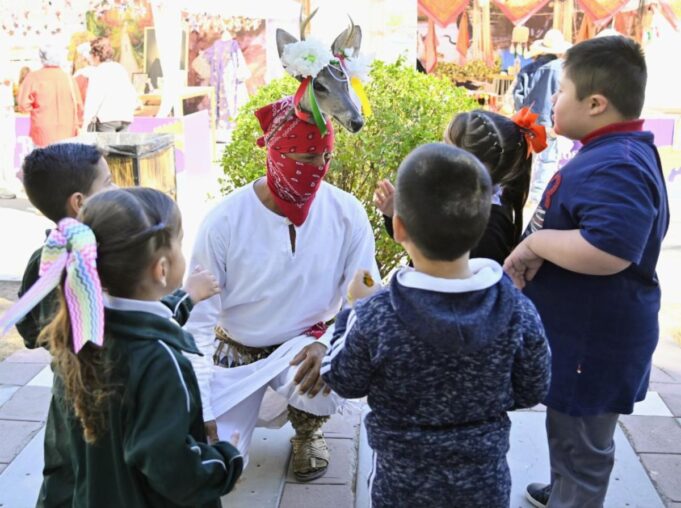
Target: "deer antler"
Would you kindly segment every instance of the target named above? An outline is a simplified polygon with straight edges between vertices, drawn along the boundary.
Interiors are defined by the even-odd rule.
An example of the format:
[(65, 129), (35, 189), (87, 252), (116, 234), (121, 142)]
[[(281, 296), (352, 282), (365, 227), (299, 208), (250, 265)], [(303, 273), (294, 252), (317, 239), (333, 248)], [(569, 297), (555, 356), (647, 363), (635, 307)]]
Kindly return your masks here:
[(348, 31), (346, 31), (346, 35), (343, 42), (341, 46), (340, 45), (341, 50), (344, 50), (349, 47), (351, 41), (355, 30), (356, 26), (350, 15), (348, 15), (348, 17), (350, 21), (350, 26)]
[(301, 10), (299, 19), (300, 27), (300, 39), (301, 41), (305, 40), (305, 31), (312, 18), (315, 16), (319, 8), (318, 6), (304, 21), (302, 18), (303, 11), (301, 7)]

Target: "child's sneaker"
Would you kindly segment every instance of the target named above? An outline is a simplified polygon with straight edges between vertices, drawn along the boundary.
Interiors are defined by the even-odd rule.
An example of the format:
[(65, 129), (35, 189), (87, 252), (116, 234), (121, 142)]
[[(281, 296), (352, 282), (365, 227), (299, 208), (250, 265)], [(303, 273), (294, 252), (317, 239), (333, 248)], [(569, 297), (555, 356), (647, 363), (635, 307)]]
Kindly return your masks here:
[(538, 508), (545, 508), (548, 503), (551, 491), (551, 485), (540, 483), (532, 483), (527, 486), (525, 495), (528, 501), (534, 506)]

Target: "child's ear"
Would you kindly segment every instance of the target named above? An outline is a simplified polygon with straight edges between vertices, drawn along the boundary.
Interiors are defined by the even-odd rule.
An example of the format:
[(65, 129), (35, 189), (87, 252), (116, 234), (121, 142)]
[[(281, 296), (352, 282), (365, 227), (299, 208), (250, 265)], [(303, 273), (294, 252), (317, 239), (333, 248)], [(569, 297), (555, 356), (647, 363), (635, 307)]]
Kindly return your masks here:
[(169, 261), (166, 256), (160, 256), (155, 262), (152, 267), (152, 275), (154, 282), (164, 287), (164, 289), (167, 285), (167, 275), (169, 267)]
[(589, 115), (595, 116), (604, 113), (607, 109), (609, 105), (609, 101), (604, 95), (598, 94), (594, 94), (588, 98), (589, 104)]
[(409, 240), (409, 237), (403, 223), (402, 219), (395, 213), (392, 218), (394, 240), (399, 244), (403, 244), (404, 242)]
[(83, 206), (85, 201), (85, 195), (79, 192), (75, 192), (68, 197), (66, 205), (66, 213), (68, 217), (76, 218), (80, 210)]

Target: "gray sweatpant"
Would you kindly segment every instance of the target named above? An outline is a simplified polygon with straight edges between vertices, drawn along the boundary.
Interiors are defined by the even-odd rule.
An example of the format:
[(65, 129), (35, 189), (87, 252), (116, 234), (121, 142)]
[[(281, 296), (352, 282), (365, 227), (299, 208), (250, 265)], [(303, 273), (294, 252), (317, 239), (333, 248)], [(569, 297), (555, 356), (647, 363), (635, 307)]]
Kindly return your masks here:
[(574, 417), (548, 408), (547, 413), (546, 424), (549, 448), (551, 472), (551, 493), (548, 508), (601, 508), (604, 502), (612, 469), (614, 464), (615, 443), (613, 439), (619, 414), (609, 413), (592, 416)]

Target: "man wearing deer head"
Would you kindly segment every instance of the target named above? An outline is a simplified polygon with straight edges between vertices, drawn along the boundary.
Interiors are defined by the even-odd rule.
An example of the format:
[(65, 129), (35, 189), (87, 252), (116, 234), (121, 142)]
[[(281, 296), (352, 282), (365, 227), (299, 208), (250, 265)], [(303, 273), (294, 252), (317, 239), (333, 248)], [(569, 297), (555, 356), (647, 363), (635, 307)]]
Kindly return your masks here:
[(332, 331), (327, 325), (344, 304), (348, 286), (358, 268), (373, 266), (373, 277), (378, 278), (372, 229), (364, 209), (355, 197), (323, 181), (330, 164), (334, 143), (331, 115), (353, 133), (363, 126), (363, 117), (350, 94), (348, 72), (360, 46), (361, 30), (354, 25), (336, 38), (331, 51), (311, 41), (299, 40), (279, 29), (276, 42), (285, 68), (302, 82), (298, 93), (255, 111), (264, 134), (257, 143), (267, 149), (267, 175), (229, 194), (205, 219), (198, 234), (191, 263), (209, 269), (218, 279), (221, 293), (197, 306), (187, 325), (204, 356), (192, 359), (200, 386), (207, 434), (210, 440), (240, 432), (239, 448), (246, 457), (255, 425), (280, 426), (290, 419), (296, 434), (292, 439), (294, 475), (301, 481), (308, 481), (323, 475), (331, 458), (320, 427), (339, 407), (343, 400), (326, 388), (318, 372)]

